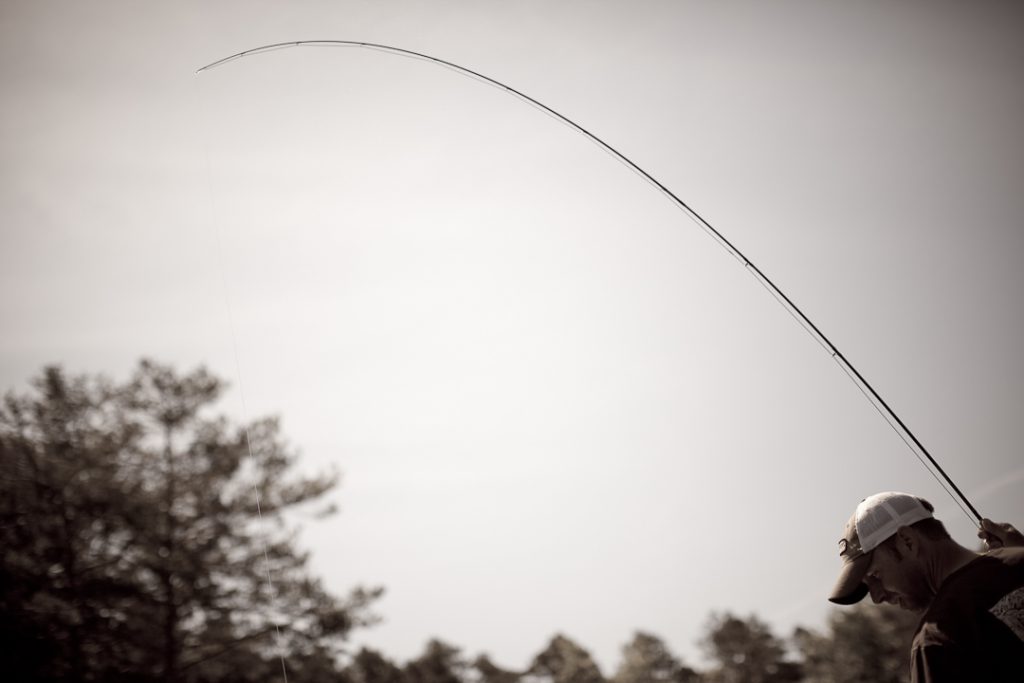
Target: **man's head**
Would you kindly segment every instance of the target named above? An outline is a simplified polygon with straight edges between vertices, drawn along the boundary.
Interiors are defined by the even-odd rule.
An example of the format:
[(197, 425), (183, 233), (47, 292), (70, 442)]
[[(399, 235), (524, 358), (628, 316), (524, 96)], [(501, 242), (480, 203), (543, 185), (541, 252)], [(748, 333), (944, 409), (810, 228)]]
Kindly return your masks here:
[(870, 593), (875, 602), (888, 602), (913, 611), (923, 610), (929, 604), (935, 589), (929, 580), (925, 561), (931, 542), (950, 539), (942, 524), (932, 516), (933, 508), (927, 501), (905, 493), (886, 492), (873, 495), (861, 501), (847, 524), (844, 536), (839, 542), (843, 568), (829, 599), (836, 604), (854, 604)]

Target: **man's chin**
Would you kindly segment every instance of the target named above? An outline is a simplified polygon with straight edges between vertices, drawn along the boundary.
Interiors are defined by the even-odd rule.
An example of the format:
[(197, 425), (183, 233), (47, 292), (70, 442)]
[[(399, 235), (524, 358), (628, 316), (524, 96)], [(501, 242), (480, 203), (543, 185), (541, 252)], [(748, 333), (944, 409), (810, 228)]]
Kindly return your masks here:
[(914, 600), (900, 596), (894, 598), (893, 604), (901, 609), (914, 613), (920, 613), (924, 611), (926, 606)]

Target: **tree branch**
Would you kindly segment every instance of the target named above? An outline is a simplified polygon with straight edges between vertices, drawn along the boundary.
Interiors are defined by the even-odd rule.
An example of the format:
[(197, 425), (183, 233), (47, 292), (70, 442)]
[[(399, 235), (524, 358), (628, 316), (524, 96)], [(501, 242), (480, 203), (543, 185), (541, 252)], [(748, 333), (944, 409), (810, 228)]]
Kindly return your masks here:
[(262, 630), (242, 637), (220, 648), (216, 651), (201, 657), (180, 667), (179, 672), (184, 671), (192, 667), (218, 657), (235, 648), (247, 641), (255, 639), (268, 634), (276, 629), (276, 625), (272, 625)]

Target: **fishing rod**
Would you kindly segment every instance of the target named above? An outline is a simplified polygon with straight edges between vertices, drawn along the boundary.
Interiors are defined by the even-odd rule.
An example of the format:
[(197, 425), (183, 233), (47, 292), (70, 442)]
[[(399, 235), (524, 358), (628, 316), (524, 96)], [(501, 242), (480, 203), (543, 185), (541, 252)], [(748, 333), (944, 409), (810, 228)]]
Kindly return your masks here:
[[(626, 156), (600, 138), (572, 120), (532, 97), (495, 79), (444, 59), (402, 48), (369, 42), (342, 40), (304, 40), (270, 44), (243, 51), (213, 62), (196, 70), (198, 74), (246, 57), (267, 52), (298, 47), (349, 47), (369, 49), (422, 60), (449, 68), (461, 74), (503, 90), (576, 130), (625, 165), (663, 193), (727, 251), (740, 262), (835, 360), (926, 468), (970, 519), (972, 514), (980, 525), (982, 516), (903, 421), (845, 356), (809, 318), (771, 279), (728, 239), (690, 206), (664, 185)], [(921, 455), (931, 464), (930, 469)]]

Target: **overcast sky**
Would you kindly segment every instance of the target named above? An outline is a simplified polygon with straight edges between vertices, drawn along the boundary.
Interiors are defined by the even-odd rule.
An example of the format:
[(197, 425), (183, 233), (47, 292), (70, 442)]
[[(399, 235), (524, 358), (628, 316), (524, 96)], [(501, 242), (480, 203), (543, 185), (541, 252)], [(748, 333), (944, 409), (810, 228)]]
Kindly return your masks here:
[(412, 657), (434, 636), (519, 669), (559, 631), (591, 650), (607, 675), (635, 628), (657, 633), (690, 663), (700, 663), (696, 642), (711, 609), (758, 614), (786, 636), (794, 625), (821, 626), (838, 564), (836, 540), (858, 500), (880, 490), (906, 490), (929, 498), (961, 543), (975, 544), (970, 522), (835, 363), (740, 265), (657, 191), (580, 135), (502, 92), (426, 62), (360, 49), (302, 48), (253, 56), (196, 76), (197, 67), (242, 50), (287, 40), (340, 39), (377, 42), (435, 55), (503, 81), (574, 119), (627, 155), (706, 217), (787, 293), (879, 390), (984, 515), (1024, 525), (1024, 364), (1020, 352), (1024, 323), (1024, 130), (1022, 12), (1014, 2), (222, 2), (7, 2), (0, 9), (0, 146), (0, 389), (18, 389), (46, 363), (123, 377), (144, 354), (186, 369), (202, 363), (233, 383), (223, 409), (235, 415), (282, 414), (284, 430), (309, 467), (335, 466), (344, 473), (340, 515), (304, 533), (316, 570), (339, 593), (358, 583), (385, 585), (384, 623), (354, 638), (401, 661)]

